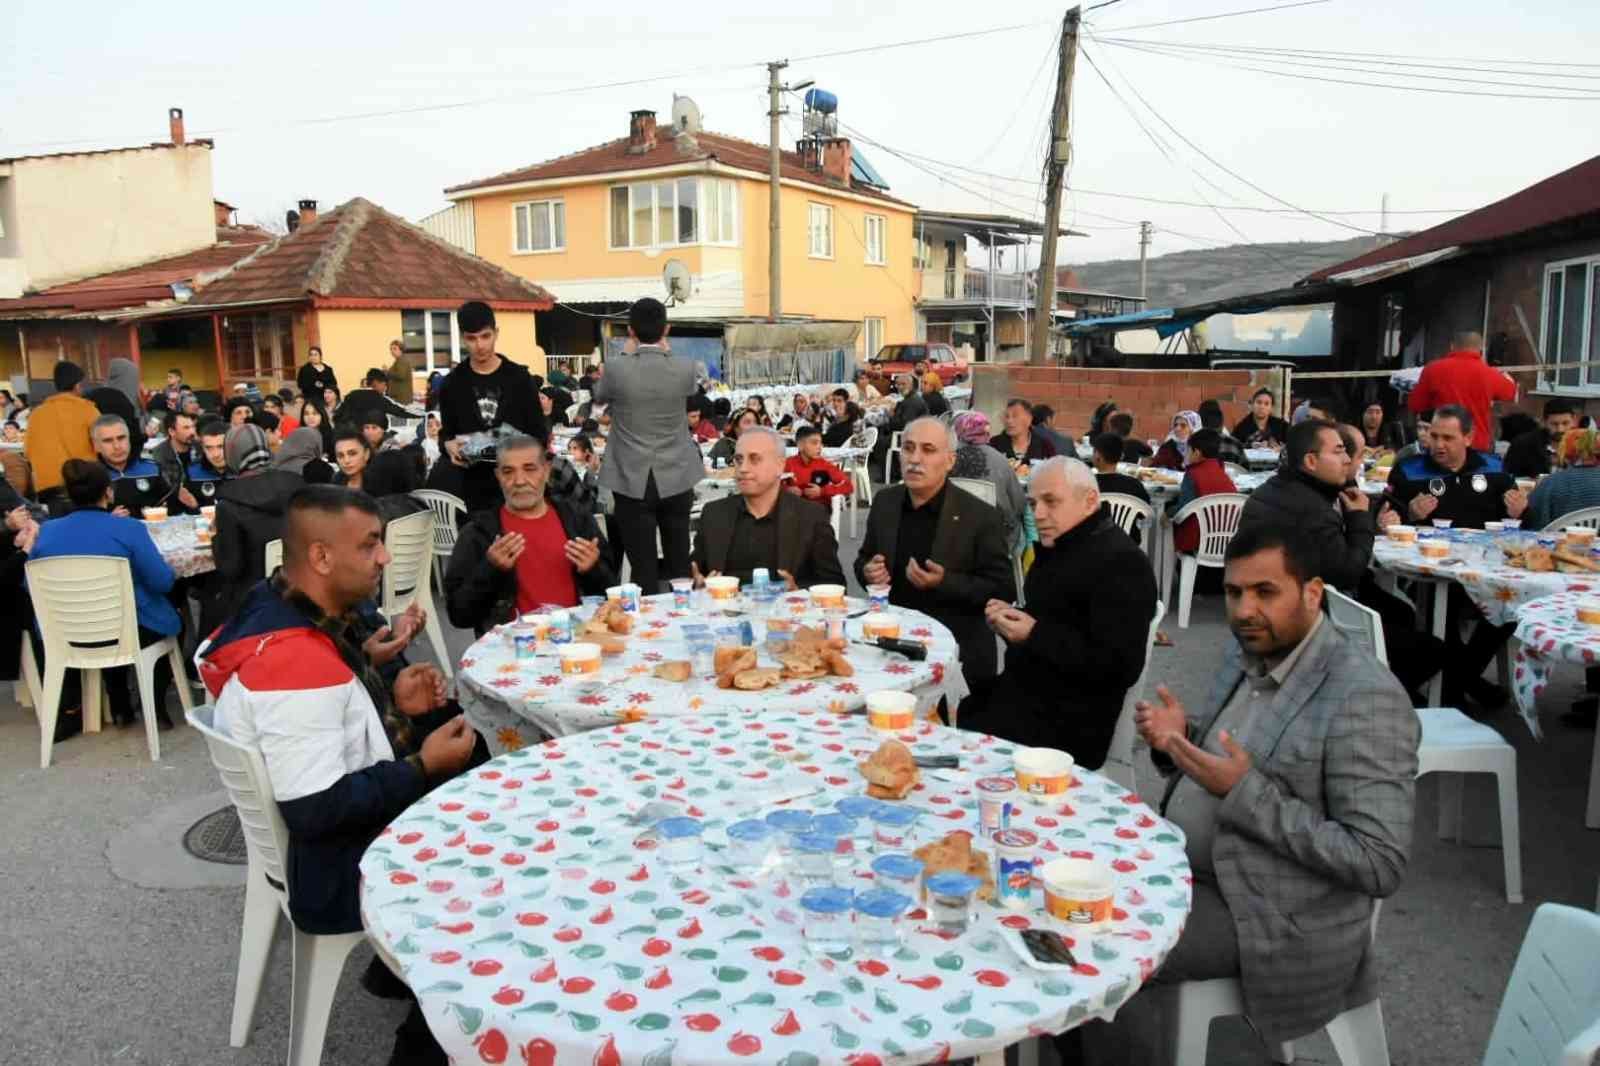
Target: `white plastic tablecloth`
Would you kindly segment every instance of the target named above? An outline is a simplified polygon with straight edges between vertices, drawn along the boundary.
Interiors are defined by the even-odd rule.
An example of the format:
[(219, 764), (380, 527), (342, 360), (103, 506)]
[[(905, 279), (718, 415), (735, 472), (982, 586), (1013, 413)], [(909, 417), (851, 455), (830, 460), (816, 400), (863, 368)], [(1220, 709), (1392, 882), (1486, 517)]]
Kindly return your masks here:
[(195, 534), (196, 516), (177, 515), (158, 523), (145, 523), (155, 545), (178, 578), (187, 578), (214, 571), (216, 566), (210, 543), (201, 546)]
[[(1555, 665), (1563, 662), (1587, 668), (1600, 662), (1600, 626), (1577, 620), (1578, 602), (1593, 599), (1593, 583), (1572, 586), (1568, 591), (1527, 602), (1521, 606), (1515, 636), (1519, 643), (1514, 662), (1512, 688), (1521, 714), (1536, 737), (1543, 737), (1537, 719), (1537, 699), (1543, 694)], [(1588, 828), (1600, 828), (1600, 734), (1596, 735), (1592, 760), (1585, 823)]]

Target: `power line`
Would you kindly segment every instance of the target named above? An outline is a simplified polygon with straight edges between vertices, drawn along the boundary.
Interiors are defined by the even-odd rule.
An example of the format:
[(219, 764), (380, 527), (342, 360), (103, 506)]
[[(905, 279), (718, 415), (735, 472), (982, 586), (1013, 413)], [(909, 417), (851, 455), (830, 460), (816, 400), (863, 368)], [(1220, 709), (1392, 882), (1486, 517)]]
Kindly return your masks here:
[(1108, 28), (1107, 32), (1120, 32), (1216, 20), (1252, 14), (1276, 12), (1307, 6), (1313, 6), (1330, 2), (1330, 0), (1299, 0), (1299, 2), (1227, 12), (1217, 14), (1129, 26), (1114, 27)]
[[(1394, 60), (1409, 60), (1424, 59), (1444, 63), (1490, 64), (1520, 66), (1547, 66), (1592, 69), (1600, 69), (1600, 63), (1582, 63), (1576, 62), (1521, 59), (1501, 59), (1485, 57), (1440, 56), (1424, 54), (1408, 54), (1338, 51), (1330, 50), (1256, 47), (1256, 50), (1279, 53)], [(1182, 47), (1222, 47), (1222, 44), (1198, 43)], [(1139, 43), (1164, 43), (1171, 47), (1179, 47), (1179, 43), (1150, 40)], [(1600, 75), (1570, 75), (1574, 77), (1589, 78), (1600, 77)], [(1545, 76), (1570, 76), (1552, 73)], [(1233, 46), (1241, 49), (1251, 46)], [(1459, 69), (1455, 67), (1442, 68), (1438, 69)]]
[(935, 36), (904, 41), (791, 57), (788, 62), (795, 63), (834, 58), (845, 57), (956, 40), (961, 40), (1040, 27), (1055, 24), (1051, 22), (1032, 22)]

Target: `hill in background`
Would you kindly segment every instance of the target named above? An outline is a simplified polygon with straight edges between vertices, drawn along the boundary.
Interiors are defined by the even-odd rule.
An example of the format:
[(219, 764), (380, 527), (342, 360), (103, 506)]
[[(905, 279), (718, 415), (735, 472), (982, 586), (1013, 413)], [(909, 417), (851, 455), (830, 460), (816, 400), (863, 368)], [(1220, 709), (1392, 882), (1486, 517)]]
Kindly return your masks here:
[[(1363, 237), (1340, 241), (1245, 244), (1168, 253), (1148, 259), (1148, 308), (1189, 305), (1251, 293), (1288, 287), (1317, 269), (1351, 258), (1376, 246), (1376, 238)], [(1129, 295), (1138, 294), (1139, 264), (1136, 258), (1090, 262), (1068, 268), (1077, 276), (1074, 288)]]

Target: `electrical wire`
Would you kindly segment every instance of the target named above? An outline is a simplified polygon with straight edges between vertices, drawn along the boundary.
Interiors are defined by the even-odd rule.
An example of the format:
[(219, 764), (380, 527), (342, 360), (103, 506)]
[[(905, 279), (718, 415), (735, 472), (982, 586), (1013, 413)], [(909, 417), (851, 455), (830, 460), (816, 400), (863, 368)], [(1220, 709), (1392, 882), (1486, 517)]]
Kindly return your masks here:
[(1106, 32), (1124, 32), (1136, 30), (1217, 20), (1259, 13), (1271, 13), (1331, 2), (1331, 0), (1299, 0), (1299, 2), (1227, 12), (1210, 15), (1158, 22), (1108, 28)]
[[(962, 40), (1041, 27), (1055, 24), (1052, 22), (1030, 22), (970, 31), (966, 31), (923, 38), (792, 57), (785, 61), (794, 63), (852, 56), (957, 40)], [(1327, 0), (1315, 0), (1315, 2), (1327, 2)]]
[[(1442, 63), (1483, 65), (1488, 64), (1518, 66), (1547, 66), (1592, 69), (1600, 69), (1600, 63), (1520, 59), (1500, 59), (1485, 57), (1438, 56), (1423, 54), (1409, 54), (1341, 51), (1320, 49), (1304, 49), (1239, 45), (1234, 47), (1241, 50), (1248, 48), (1265, 52), (1326, 57), (1359, 58), (1374, 60), (1413, 60), (1424, 59)], [(1547, 73), (1543, 76), (1561, 77), (1600, 78), (1600, 75)], [(1180, 48), (1179, 42), (1165, 42), (1158, 39), (1128, 39), (1143, 43), (1158, 43)], [(1224, 47), (1223, 42), (1185, 44), (1180, 47)], [(1397, 63), (1396, 65), (1424, 66), (1430, 69), (1459, 69), (1459, 66), (1433, 68), (1430, 64)], [(1102, 33), (1102, 41), (1111, 40)]]

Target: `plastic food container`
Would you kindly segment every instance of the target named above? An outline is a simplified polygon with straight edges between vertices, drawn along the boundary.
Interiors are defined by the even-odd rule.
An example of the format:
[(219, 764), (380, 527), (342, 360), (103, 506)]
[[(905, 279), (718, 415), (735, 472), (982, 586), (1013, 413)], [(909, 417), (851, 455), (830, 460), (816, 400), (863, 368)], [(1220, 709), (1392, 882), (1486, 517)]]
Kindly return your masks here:
[(1525, 493), (1531, 493), (1536, 487), (1537, 483), (1537, 479), (1524, 477), (1516, 479), (1516, 488)]
[(739, 592), (739, 578), (720, 575), (706, 579), (706, 589), (712, 600), (724, 603), (731, 601), (737, 597)]
[(850, 948), (852, 937), (852, 915), (853, 893), (848, 889), (836, 886), (819, 886), (807, 890), (801, 895), (800, 904), (803, 916), (802, 934), (808, 948), (815, 952), (838, 952)]
[(641, 600), (641, 588), (637, 584), (627, 583), (621, 586), (621, 596), (620, 601), (625, 611), (635, 613), (639, 611)]
[(214, 524), (216, 512), (216, 505), (207, 505), (200, 508), (200, 514), (208, 524)]
[(979, 779), (974, 786), (978, 793), (980, 822), (984, 835), (991, 836), (995, 831), (1007, 828), (1012, 814), (1017, 810), (1020, 796), (1018, 785), (1014, 778), (995, 776)]
[(1593, 547), (1596, 537), (1596, 530), (1588, 527), (1567, 527), (1563, 529), (1564, 538), (1576, 548), (1587, 549)]
[(143, 520), (147, 522), (160, 522), (165, 521), (168, 517), (168, 509), (165, 507), (147, 507), (142, 510)]
[(531, 622), (520, 622), (511, 625), (511, 637), (514, 655), (517, 660), (529, 660), (534, 658), (537, 651), (541, 627)]
[(689, 608), (693, 585), (692, 579), (686, 578), (678, 578), (671, 581), (674, 609), (683, 610)]
[(1592, 625), (1600, 625), (1600, 599), (1590, 598), (1579, 601), (1576, 606), (1576, 616), (1579, 622)]
[(834, 879), (835, 859), (839, 838), (822, 832), (812, 831), (793, 835), (792, 870), (796, 877), (810, 884), (832, 884)]
[(1453, 524), (1453, 520), (1449, 519), (1442, 519), (1436, 518), (1431, 520), (1433, 527), (1438, 530), (1448, 530), (1452, 528)]
[(870, 865), (879, 885), (916, 897), (919, 893), (918, 883), (925, 867), (925, 863), (908, 853), (889, 853), (878, 856)]
[(887, 888), (874, 888), (858, 894), (854, 898), (854, 917), (856, 942), (866, 950), (895, 950), (900, 944), (900, 919), (912, 904), (912, 896)]
[(213, 533), (212, 529), (209, 525), (199, 524), (195, 528), (194, 533), (197, 544), (202, 545), (207, 545), (211, 544), (213, 537)]
[(1089, 859), (1058, 858), (1046, 864), (1041, 872), (1046, 912), (1052, 917), (1076, 925), (1094, 925), (1110, 920), (1113, 908), (1114, 882), (1110, 869), (1103, 863)]
[(1521, 525), (1521, 518), (1516, 519), (1508, 518), (1502, 521), (1503, 528), (1507, 531), (1515, 531), (1520, 529)]
[(1486, 521), (1483, 526), (1485, 532), (1496, 534), (1504, 530), (1504, 523), (1500, 521)]
[(777, 831), (768, 822), (758, 819), (748, 819), (728, 825), (726, 832), (729, 843), (729, 857), (732, 865), (747, 870), (757, 869), (765, 864), (775, 847)]
[(1031, 908), (1033, 901), (1033, 860), (1038, 842), (1037, 834), (1029, 830), (1019, 828), (994, 831), (991, 838), (995, 846), (998, 867), (997, 886), (998, 903), (1004, 907), (1021, 910)]
[(1410, 525), (1393, 525), (1388, 528), (1387, 535), (1390, 541), (1398, 543), (1415, 543), (1417, 539), (1417, 528)]
[(871, 640), (882, 638), (898, 639), (900, 635), (901, 629), (899, 618), (886, 614), (876, 616), (870, 616), (862, 622), (862, 630), (864, 638)]
[(549, 613), (544, 619), (546, 630), (544, 637), (551, 643), (557, 645), (568, 645), (572, 643), (573, 635), (573, 626), (570, 614), (564, 610), (557, 610)]
[(945, 870), (927, 877), (925, 882), (929, 916), (940, 931), (958, 934), (964, 933), (969, 925), (974, 895), (981, 882), (976, 876)]
[(853, 827), (852, 836), (858, 848), (866, 848), (871, 846), (873, 839), (873, 813), (881, 801), (865, 796), (845, 796), (835, 803), (835, 810), (852, 820)]
[(564, 644), (560, 649), (561, 673), (568, 675), (583, 675), (599, 673), (602, 650), (599, 645), (584, 643)]
[(794, 837), (813, 831), (813, 815), (809, 811), (789, 808), (785, 808), (768, 813), (764, 820), (775, 829), (779, 835), (780, 850), (787, 855), (793, 850)]
[(1450, 550), (1450, 546), (1448, 542), (1440, 540), (1429, 540), (1418, 543), (1418, 552), (1422, 557), (1430, 559), (1442, 559), (1448, 557)]
[(912, 693), (895, 691), (869, 692), (866, 698), (869, 723), (873, 728), (888, 731), (903, 731), (911, 728), (915, 720), (916, 698)]
[(845, 604), (845, 586), (833, 584), (819, 584), (811, 587), (809, 591), (813, 607), (822, 609), (833, 608), (843, 608)]
[(873, 813), (874, 835), (874, 850), (877, 854), (906, 851), (909, 841), (910, 831), (921, 813), (915, 808), (884, 803)]
[(867, 588), (869, 603), (869, 611), (874, 612), (888, 611), (891, 586), (887, 585), (872, 585)]
[(608, 587), (606, 591), (606, 597), (607, 601), (620, 603), (622, 599), (622, 585)]
[(655, 827), (660, 843), (659, 855), (663, 863), (670, 869), (682, 869), (698, 865), (701, 857), (701, 835), (704, 827), (698, 819), (680, 816), (663, 819)]
[(1073, 783), (1072, 770), (1074, 761), (1071, 755), (1059, 750), (1043, 748), (1019, 748), (1013, 758), (1016, 782), (1021, 791), (1037, 801), (1064, 794)]
[(824, 615), (827, 639), (831, 641), (837, 640), (841, 641), (846, 639), (845, 625), (847, 618), (847, 611), (842, 608), (829, 608), (824, 611)]

